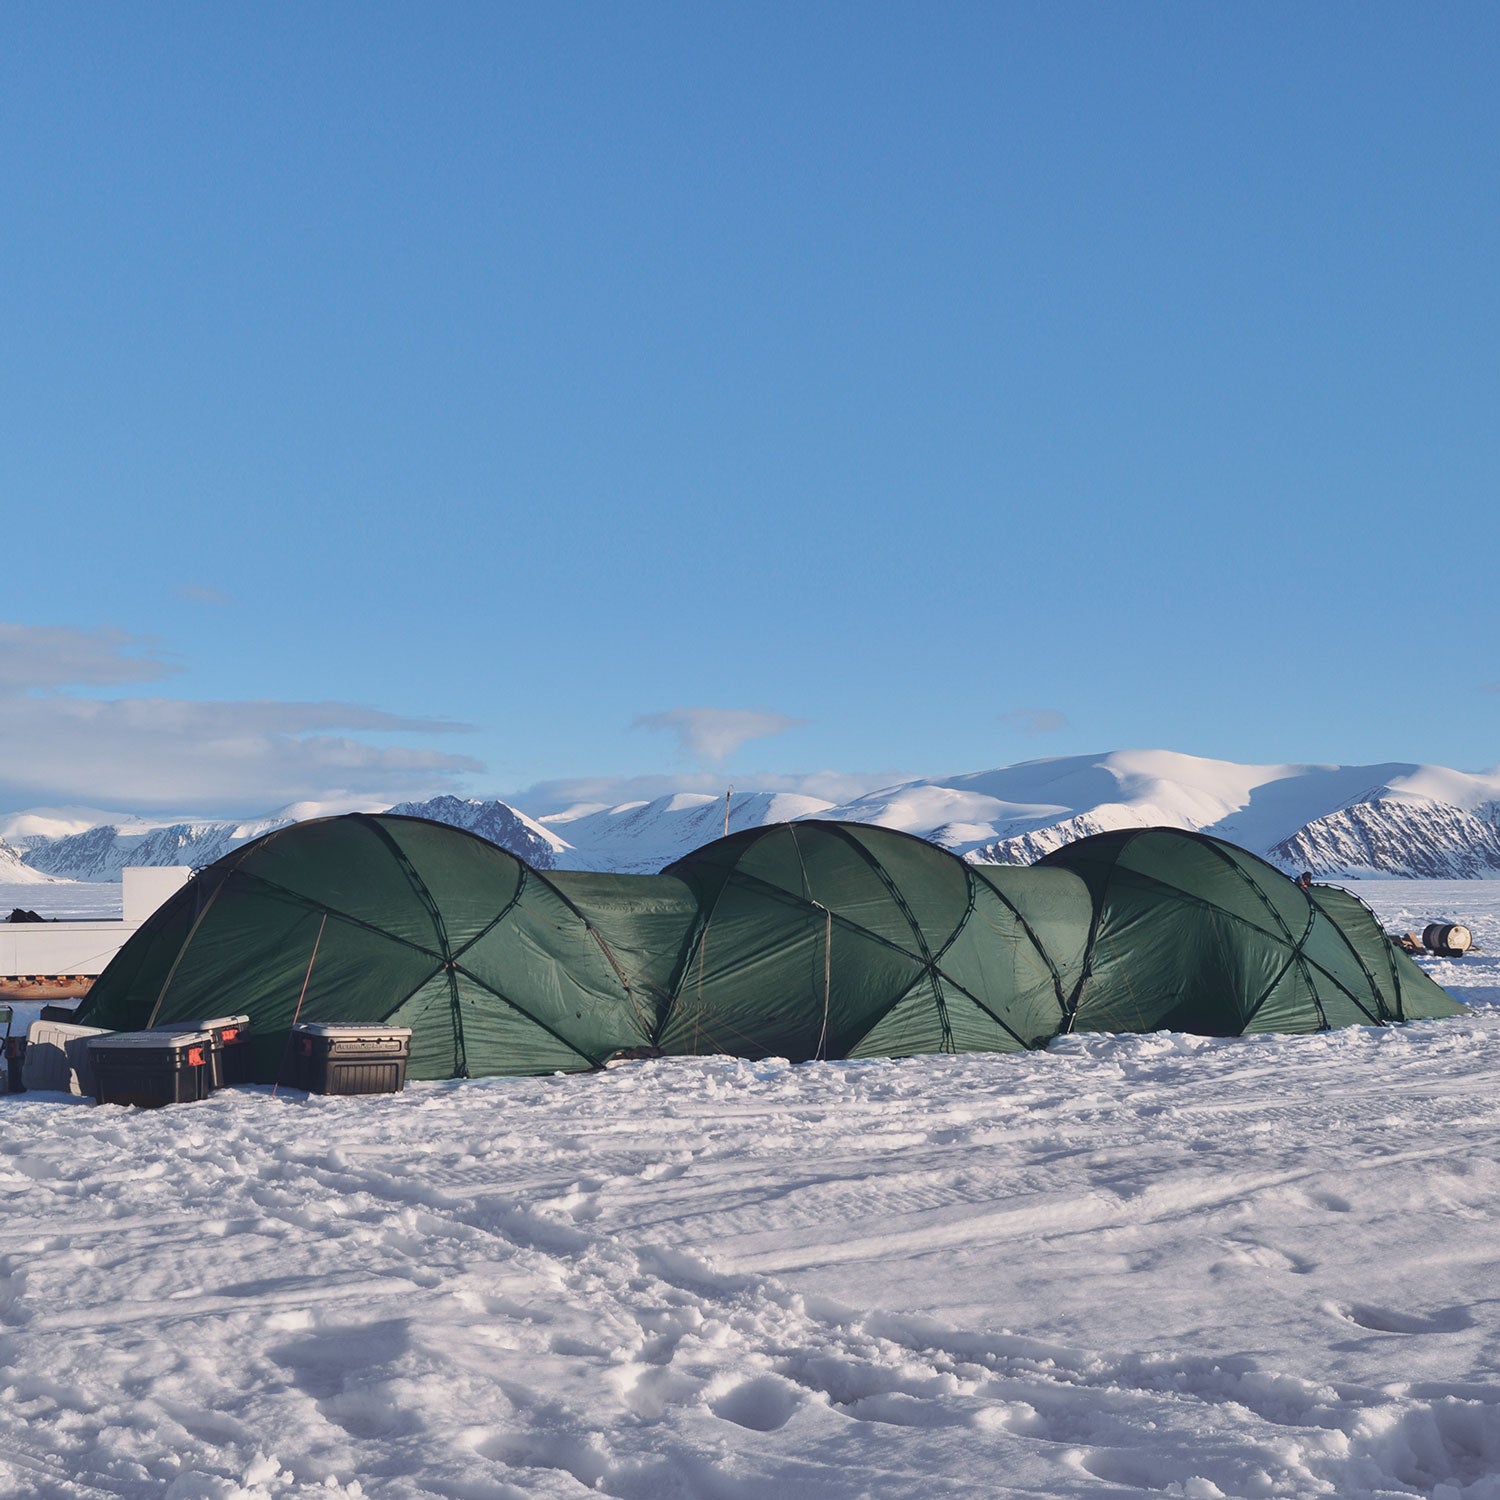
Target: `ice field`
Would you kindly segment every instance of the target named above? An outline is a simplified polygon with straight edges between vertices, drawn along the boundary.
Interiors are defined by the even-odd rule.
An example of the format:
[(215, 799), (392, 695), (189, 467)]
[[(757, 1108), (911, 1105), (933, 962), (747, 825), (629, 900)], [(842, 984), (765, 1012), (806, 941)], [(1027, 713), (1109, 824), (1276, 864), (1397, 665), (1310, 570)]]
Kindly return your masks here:
[[(1293, 1038), (1074, 1037), (1038, 1054), (803, 1065), (667, 1059), (582, 1077), (411, 1085), (400, 1097), (338, 1100), (242, 1089), (160, 1112), (103, 1108), (57, 1095), (0, 1096), (0, 1495), (54, 1497), (442, 1496), (847, 1500), (856, 1496), (1404, 1496), (1500, 1499), (1500, 882), (1383, 882), (1355, 887), (1393, 928), (1463, 918), (1487, 952), (1431, 968), (1474, 1011), (1466, 1019)], [(13, 903), (41, 908), (49, 888), (31, 885)]]

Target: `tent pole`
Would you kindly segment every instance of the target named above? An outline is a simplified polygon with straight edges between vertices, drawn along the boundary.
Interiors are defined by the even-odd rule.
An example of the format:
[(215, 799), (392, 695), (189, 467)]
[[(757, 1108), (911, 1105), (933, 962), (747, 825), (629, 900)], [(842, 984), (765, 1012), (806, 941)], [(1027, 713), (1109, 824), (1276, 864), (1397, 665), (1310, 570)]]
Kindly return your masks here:
[(275, 1097), (279, 1088), (280, 1076), (285, 1068), (286, 1059), (292, 1045), (292, 1034), (297, 1024), (310, 980), (311, 974), (320, 945), (328, 915), (326, 909), (322, 915), (316, 939), (304, 978), (304, 982), (289, 1030), (281, 1067), (274, 1083), (272, 1097)]

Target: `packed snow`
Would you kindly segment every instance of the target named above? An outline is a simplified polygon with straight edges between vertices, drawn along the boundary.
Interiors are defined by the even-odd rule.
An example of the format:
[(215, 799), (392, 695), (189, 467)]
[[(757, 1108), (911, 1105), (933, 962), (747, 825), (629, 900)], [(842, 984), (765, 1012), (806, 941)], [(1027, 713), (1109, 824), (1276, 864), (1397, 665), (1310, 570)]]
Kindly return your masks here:
[(0, 882), (0, 917), (6, 916), (14, 909), (31, 910), (50, 920), (84, 920), (93, 921), (120, 918), (123, 910), (121, 882), (90, 882), (45, 878), (40, 884)]
[(284, 1496), (571, 1497), (852, 1500), (855, 1496), (1336, 1496), (1500, 1500), (1500, 883), (1388, 881), (1358, 887), (1393, 928), (1462, 917), (1485, 952), (1430, 967), (1474, 1012), (1456, 1020), (1292, 1038), (1072, 1037), (1043, 1053), (806, 1065), (682, 1059), (628, 1065), (599, 1075), (412, 1085), (400, 1096), (338, 1100), (253, 1088), (150, 1113), (42, 1094), (0, 1098), (0, 1409), (0, 1495), (264, 1500)]

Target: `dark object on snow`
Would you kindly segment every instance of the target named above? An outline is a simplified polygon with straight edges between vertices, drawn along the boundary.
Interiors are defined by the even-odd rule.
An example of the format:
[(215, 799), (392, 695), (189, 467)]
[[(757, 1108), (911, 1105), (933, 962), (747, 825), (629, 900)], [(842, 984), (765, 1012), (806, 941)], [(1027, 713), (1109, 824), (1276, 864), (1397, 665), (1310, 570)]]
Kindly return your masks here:
[(172, 1103), (193, 1102), (206, 1098), (211, 1090), (213, 1036), (203, 1031), (148, 1031), (114, 1033), (89, 1040), (88, 1049), (94, 1077), (94, 1097), (99, 1104), (112, 1103), (150, 1108)]
[(631, 1046), (622, 1048), (605, 1061), (605, 1066), (610, 1067), (626, 1062), (658, 1059), (666, 1055), (661, 1048), (652, 1046)]
[(8, 923), (39, 923), (47, 920), (32, 910), (16, 908), (4, 920)]
[(66, 1023), (72, 1023), (75, 1018), (79, 1001), (71, 1005), (49, 1004), (43, 1006), (39, 1014), (38, 1020)]
[(159, 1031), (199, 1031), (207, 1033), (212, 1041), (209, 1059), (211, 1090), (228, 1085), (254, 1082), (253, 1062), (250, 1050), (250, 1018), (246, 1015), (231, 1016), (179, 1021), (152, 1029)]
[(311, 1093), (334, 1095), (361, 1095), (393, 1093), (403, 1091), (412, 1033), (411, 1028), (363, 1024), (302, 1023), (292, 1027), (288, 1084)]
[(1470, 929), (1462, 924), (1429, 923), (1423, 932), (1423, 946), (1432, 953), (1446, 957), (1458, 957), (1468, 952), (1472, 946), (1472, 934)]
[(7, 1091), (12, 1094), (25, 1093), (24, 1076), (24, 1061), (26, 1049), (26, 1037), (7, 1034), (4, 1045), (7, 1071)]

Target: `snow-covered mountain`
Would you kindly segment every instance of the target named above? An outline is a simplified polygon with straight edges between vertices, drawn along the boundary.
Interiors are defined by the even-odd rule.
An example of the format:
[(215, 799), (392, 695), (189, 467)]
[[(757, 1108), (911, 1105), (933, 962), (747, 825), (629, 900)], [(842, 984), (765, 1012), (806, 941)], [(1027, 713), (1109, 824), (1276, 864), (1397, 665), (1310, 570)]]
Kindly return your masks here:
[(393, 813), (427, 818), (465, 829), (520, 856), (539, 869), (553, 868), (560, 863), (559, 856), (569, 853), (569, 844), (510, 805), (495, 799), (482, 801), (446, 795), (418, 803), (404, 802), (387, 809)]
[(24, 863), (24, 853), (0, 837), (0, 884), (24, 884), (45, 883), (54, 878)]
[(976, 862), (1028, 863), (1072, 840), (1115, 828), (1169, 826), (1206, 831), (1263, 855), (1286, 870), (1309, 869), (1319, 876), (1395, 875), (1458, 878), (1500, 875), (1500, 773), (1474, 774), (1405, 762), (1362, 766), (1244, 765), (1161, 751), (1128, 751), (1027, 762), (995, 771), (908, 784), (869, 795), (830, 812), (828, 816), (877, 822), (922, 835)]
[[(646, 801), (632, 801), (614, 806), (587, 802), (537, 819), (547, 830), (567, 841), (557, 863), (566, 868), (639, 873), (653, 873), (687, 852), (725, 834), (726, 797), (686, 792)], [(782, 792), (743, 792), (729, 795), (728, 832), (779, 822), (836, 815), (832, 804), (812, 797)]]
[[(154, 821), (126, 815), (97, 814), (100, 822), (77, 828), (79, 809), (37, 810), (0, 820), (0, 837), (8, 827), (25, 830), (11, 834), (28, 868), (43, 876), (90, 881), (120, 881), (123, 867), (186, 865), (202, 868), (243, 844), (273, 829), (315, 817), (357, 810), (378, 810), (379, 804), (339, 802), (333, 803), (298, 802), (256, 819), (239, 821), (202, 819)], [(60, 822), (68, 831), (45, 831)]]
[[(1476, 774), (1405, 762), (1364, 766), (1246, 765), (1162, 751), (1124, 751), (1031, 761), (995, 770), (905, 782), (840, 804), (786, 792), (735, 792), (728, 803), (730, 831), (804, 818), (836, 818), (891, 826), (916, 834), (975, 862), (1027, 863), (1074, 839), (1110, 829), (1162, 825), (1207, 831), (1263, 855), (1287, 870), (1309, 869), (1319, 876), (1393, 875), (1456, 878), (1500, 875), (1500, 772)], [(648, 801), (586, 802), (529, 815), (506, 802), (444, 796), (391, 809), (462, 826), (509, 849), (542, 868), (651, 872), (725, 832), (725, 798), (684, 791)], [(79, 809), (41, 810), (0, 818), (0, 837), (20, 850), (29, 874), (114, 881), (125, 864), (206, 864), (272, 828), (313, 816), (355, 810), (355, 804), (297, 804), (259, 819), (148, 821)]]

